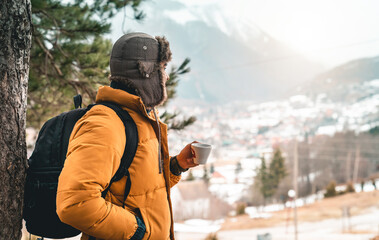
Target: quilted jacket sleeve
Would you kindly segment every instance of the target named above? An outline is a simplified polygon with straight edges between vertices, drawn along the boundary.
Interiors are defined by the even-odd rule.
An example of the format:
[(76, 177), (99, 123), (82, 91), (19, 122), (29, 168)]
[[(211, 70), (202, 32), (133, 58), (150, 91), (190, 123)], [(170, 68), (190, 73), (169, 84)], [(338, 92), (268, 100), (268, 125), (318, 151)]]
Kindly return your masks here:
[(94, 107), (81, 119), (77, 122), (71, 135), (67, 156), (64, 167), (59, 178), (57, 196), (57, 213), (62, 222), (66, 223), (92, 236), (103, 239), (130, 239), (138, 227), (135, 216), (127, 210), (104, 200), (101, 196), (101, 192), (108, 186), (111, 178), (118, 169), (125, 144), (125, 133), (119, 129), (124, 129), (124, 125), (113, 110), (99, 105)]
[(171, 171), (170, 173), (170, 187), (172, 187), (176, 185), (180, 180), (181, 179), (181, 175), (178, 176), (174, 175)]
[(170, 174), (169, 176), (170, 182), (170, 187), (172, 187), (174, 186), (180, 181), (181, 177), (181, 170), (178, 165), (178, 163), (176, 157), (176, 156), (169, 158), (170, 164), (169, 163), (170, 167), (169, 166), (170, 172), (169, 170)]

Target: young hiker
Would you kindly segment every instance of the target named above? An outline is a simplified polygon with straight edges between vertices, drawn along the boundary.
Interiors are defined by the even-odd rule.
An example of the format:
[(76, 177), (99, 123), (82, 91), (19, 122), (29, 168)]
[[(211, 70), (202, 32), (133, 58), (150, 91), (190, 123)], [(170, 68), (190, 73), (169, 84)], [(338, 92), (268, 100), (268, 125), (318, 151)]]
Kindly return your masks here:
[(76, 124), (71, 134), (66, 161), (58, 181), (57, 200), (57, 213), (62, 222), (66, 223), (82, 231), (82, 240), (93, 239), (110, 239), (114, 240), (123, 239), (174, 239), (172, 210), (170, 196), (170, 188), (176, 184), (180, 179), (181, 172), (197, 165), (193, 160), (193, 155), (189, 144), (176, 156), (170, 157), (168, 152), (167, 137), (167, 126), (159, 120), (155, 107), (163, 103), (167, 99), (165, 84), (168, 78), (164, 68), (171, 59), (171, 54), (168, 41), (163, 37), (153, 37), (144, 33), (130, 33), (121, 37), (113, 46), (110, 62), (110, 86), (103, 86), (99, 88), (96, 98), (96, 103), (107, 102), (113, 102), (119, 105), (130, 114), (136, 124), (138, 132), (138, 145), (135, 156), (129, 168), (131, 184), (130, 191), (124, 202), (124, 195), (128, 177), (126, 176), (112, 184), (104, 199), (101, 194), (108, 186), (119, 167), (126, 143), (125, 129), (122, 121), (113, 110), (103, 105), (96, 105), (83, 116)]

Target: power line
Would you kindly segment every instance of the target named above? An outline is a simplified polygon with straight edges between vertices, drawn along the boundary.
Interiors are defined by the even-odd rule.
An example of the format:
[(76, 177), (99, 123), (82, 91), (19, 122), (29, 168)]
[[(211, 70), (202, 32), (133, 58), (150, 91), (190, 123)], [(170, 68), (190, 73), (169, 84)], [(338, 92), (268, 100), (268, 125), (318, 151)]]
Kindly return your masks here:
[[(337, 150), (333, 148), (317, 148), (317, 152), (324, 154), (319, 156), (325, 156), (325, 155), (329, 156), (329, 154), (340, 153), (338, 154), (347, 154), (350, 152), (355, 152), (355, 150), (352, 150), (349, 148), (340, 149), (340, 148)], [(373, 152), (361, 149), (361, 155), (364, 154), (375, 155), (379, 156), (379, 151), (377, 152)], [(337, 156), (330, 156), (333, 157), (339, 157)], [(310, 151), (313, 153), (313, 152), (311, 149)], [(308, 158), (310, 158), (309, 155)], [(299, 150), (300, 152), (300, 147)], [(306, 156), (305, 154), (304, 156)], [(342, 155), (338, 155), (340, 156)], [(332, 152), (333, 151), (335, 152)]]
[[(338, 147), (338, 148), (323, 146), (324, 147), (317, 146), (319, 147), (308, 147), (309, 153), (308, 155), (301, 152), (305, 149), (305, 148), (298, 146), (299, 152), (299, 156), (306, 158), (312, 159), (325, 158), (339, 160), (342, 158), (346, 158), (347, 154), (356, 152), (355, 146), (354, 145), (354, 149), (347, 147)], [(362, 146), (360, 149), (360, 156), (365, 155), (375, 155), (373, 156), (368, 156), (370, 157), (365, 156), (365, 158), (371, 159), (374, 157), (378, 157), (377, 161), (379, 161), (379, 150), (377, 151), (371, 151), (366, 149), (362, 149)], [(310, 155), (315, 153), (320, 154), (314, 157), (310, 157)], [(289, 151), (283, 150), (283, 152), (289, 153), (292, 151), (288, 150)], [(333, 155), (333, 154), (338, 154), (334, 156)]]
[[(356, 151), (346, 151), (336, 156), (325, 154), (322, 151), (326, 149), (319, 149), (322, 154), (314, 156), (306, 155), (308, 154), (303, 154), (299, 152), (297, 156), (298, 156), (300, 162), (305, 159), (315, 161), (319, 161), (342, 162), (346, 162), (347, 154), (349, 154), (349, 152), (353, 153)], [(362, 159), (372, 163), (379, 163), (379, 152), (374, 153), (374, 152), (368, 153), (370, 152), (365, 152), (361, 150), (359, 155)], [(284, 158), (292, 159), (295, 157), (292, 155), (288, 155)], [(365, 154), (371, 154), (375, 156), (366, 157), (368, 156), (361, 156)], [(282, 151), (286, 153), (288, 153), (286, 151)], [(291, 152), (289, 149), (288, 152)]]
[[(329, 162), (327, 161), (340, 162), (346, 162), (346, 156), (343, 157), (345, 158), (340, 157), (342, 158), (326, 157), (328, 156), (316, 157), (312, 158), (308, 156), (302, 155), (298, 155), (299, 159), (299, 161), (300, 163), (302, 159), (306, 159), (316, 161), (322, 161)], [(371, 159), (364, 158), (361, 160), (367, 160), (367, 162), (372, 163), (378, 163), (379, 161), (377, 159), (369, 158)]]
[(359, 146), (371, 149), (373, 148), (371, 146), (367, 146), (368, 144), (377, 145), (379, 144), (379, 142), (372, 142), (366, 141), (368, 142), (362, 142), (354, 144), (348, 144), (349, 146), (344, 145), (340, 143), (338, 145), (334, 146), (334, 144), (321, 144), (303, 145), (299, 145), (299, 148), (303, 149), (307, 148), (312, 149), (316, 148), (319, 149), (319, 148), (326, 149), (336, 150), (338, 151), (340, 149), (346, 149), (354, 151), (355, 150), (350, 148), (352, 147)]
[[(334, 161), (346, 161), (346, 159), (348, 152), (345, 152), (345, 155), (334, 156), (326, 155), (321, 155), (313, 157), (309, 156), (310, 155), (298, 154), (299, 159), (303, 159), (314, 160), (319, 161), (317, 160)], [(361, 151), (360, 157), (371, 162), (379, 162), (379, 159), (371, 157), (370, 158), (364, 157), (362, 157), (362, 153)], [(379, 156), (379, 152), (375, 155)]]
[[(353, 141), (349, 140), (346, 140), (342, 138), (338, 139), (331, 137), (324, 141), (322, 140), (321, 139), (319, 140), (314, 141), (314, 142), (319, 141), (323, 141), (322, 143), (307, 143), (307, 146), (311, 146), (310, 147), (314, 146), (318, 146), (326, 144), (330, 145), (329, 146), (335, 143), (344, 143), (352, 145), (363, 144), (378, 144), (379, 146), (379, 136), (377, 137), (374, 138), (376, 139), (368, 139), (358, 140), (358, 139)], [(303, 146), (300, 144), (304, 144), (304, 142), (299, 142), (299, 146)], [(348, 138), (350, 137), (345, 137)]]

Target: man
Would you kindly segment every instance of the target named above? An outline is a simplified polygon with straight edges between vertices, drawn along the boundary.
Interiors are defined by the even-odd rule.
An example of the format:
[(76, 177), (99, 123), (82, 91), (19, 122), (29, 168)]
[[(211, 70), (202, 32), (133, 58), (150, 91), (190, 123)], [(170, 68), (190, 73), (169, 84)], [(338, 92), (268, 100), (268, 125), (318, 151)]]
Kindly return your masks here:
[(59, 178), (57, 196), (57, 213), (62, 222), (66, 223), (82, 231), (82, 240), (91, 238), (116, 240), (121, 239), (174, 239), (173, 230), (173, 220), (170, 196), (170, 188), (179, 181), (181, 172), (197, 165), (193, 160), (193, 154), (189, 143), (176, 157), (169, 157), (167, 142), (167, 126), (158, 119), (155, 107), (163, 103), (167, 99), (165, 84), (168, 78), (164, 68), (171, 59), (171, 53), (168, 41), (164, 38), (151, 36), (143, 33), (131, 33), (123, 36), (114, 44), (110, 58), (111, 82), (110, 87), (104, 86), (99, 88), (96, 99), (97, 103), (108, 101), (118, 104), (131, 115), (136, 124), (138, 132), (138, 147), (132, 163), (129, 168), (131, 183), (130, 193), (123, 204), (123, 198), (126, 181), (126, 177), (112, 184), (105, 198), (101, 198), (101, 192), (105, 190), (120, 164), (120, 159), (123, 154), (126, 140), (124, 126), (121, 120), (113, 110), (103, 105), (96, 105), (82, 118), (76, 124), (72, 132), (64, 167)]

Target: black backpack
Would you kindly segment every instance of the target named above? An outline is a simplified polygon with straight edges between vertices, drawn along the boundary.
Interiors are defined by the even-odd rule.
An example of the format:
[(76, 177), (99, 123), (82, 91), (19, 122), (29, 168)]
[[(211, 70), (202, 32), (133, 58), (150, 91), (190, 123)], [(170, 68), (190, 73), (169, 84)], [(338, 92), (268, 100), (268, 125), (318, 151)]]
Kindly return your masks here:
[[(58, 182), (58, 178), (63, 167), (66, 156), (70, 135), (76, 122), (88, 111), (96, 104), (90, 105), (86, 108), (79, 108), (81, 105), (81, 96), (79, 95), (74, 97), (75, 109), (61, 114), (49, 120), (44, 124), (39, 133), (33, 153), (28, 160), (29, 166), (27, 173), (25, 187), (23, 217), (26, 222), (26, 227), (29, 233), (43, 237), (54, 238), (68, 238), (78, 235), (80, 231), (66, 224), (62, 223), (56, 213), (56, 195)], [(131, 184), (128, 169), (132, 162), (137, 148), (138, 140), (138, 134), (136, 125), (129, 113), (116, 104), (109, 102), (102, 102), (101, 105), (104, 105), (114, 110), (125, 125), (126, 143), (120, 166), (115, 175), (113, 176), (107, 189), (102, 192), (102, 197), (105, 197), (112, 183), (119, 180), (124, 176), (128, 176), (125, 189), (124, 202), (130, 190)]]

